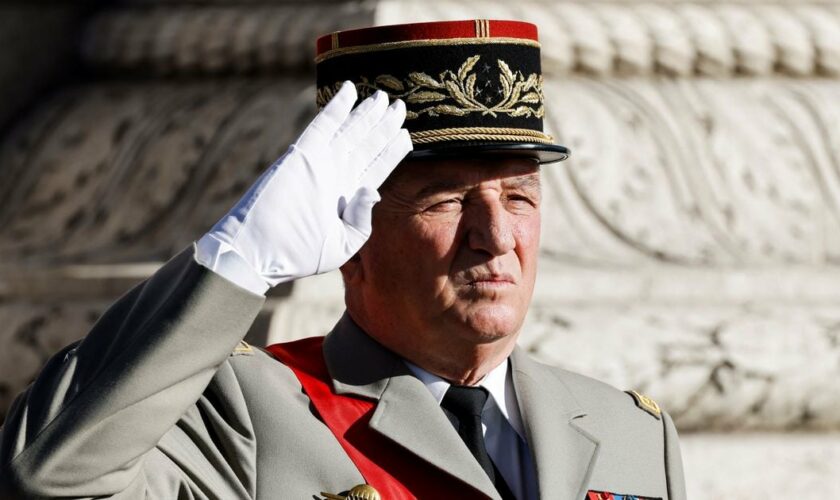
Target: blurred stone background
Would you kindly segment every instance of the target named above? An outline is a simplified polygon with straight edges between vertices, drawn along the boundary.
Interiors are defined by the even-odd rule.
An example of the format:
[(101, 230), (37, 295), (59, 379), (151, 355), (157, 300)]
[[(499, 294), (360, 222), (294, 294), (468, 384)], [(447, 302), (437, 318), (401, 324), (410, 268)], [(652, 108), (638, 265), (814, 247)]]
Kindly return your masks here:
[[(840, 494), (840, 1), (703, 0), (685, 1), (216, 0), (20, 1), (0, 4), (0, 250), (0, 417), (54, 351), (83, 335), (110, 302), (208, 229), (286, 147), (314, 114), (314, 37), (335, 30), (378, 24), (464, 18), (513, 18), (538, 23), (542, 42), (548, 130), (574, 151), (569, 162), (544, 168), (545, 210), (541, 275), (522, 341), (539, 358), (651, 395), (673, 415), (681, 431), (690, 498), (699, 500), (768, 497), (820, 498)], [(338, 277), (324, 274), (275, 290), (248, 337), (258, 345), (326, 332), (343, 309)]]

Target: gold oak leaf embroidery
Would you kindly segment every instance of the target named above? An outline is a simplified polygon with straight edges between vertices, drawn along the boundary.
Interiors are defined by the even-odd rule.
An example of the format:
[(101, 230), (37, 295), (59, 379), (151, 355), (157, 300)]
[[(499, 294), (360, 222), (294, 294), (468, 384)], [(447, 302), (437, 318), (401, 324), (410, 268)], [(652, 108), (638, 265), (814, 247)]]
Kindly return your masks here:
[[(542, 76), (533, 73), (525, 77), (521, 71), (512, 71), (507, 63), (500, 59), (496, 60), (499, 71), (499, 85), (495, 99), (488, 94), (482, 99), (481, 93), (484, 89), (477, 87), (477, 74), (473, 71), (480, 59), (480, 54), (469, 57), (456, 71), (444, 70), (437, 79), (423, 72), (412, 72), (403, 80), (390, 75), (379, 75), (372, 81), (362, 76), (356, 84), (359, 97), (363, 99), (377, 90), (384, 90), (393, 98), (401, 98), (408, 104), (422, 106), (417, 109), (408, 109), (406, 119), (413, 119), (425, 114), (431, 116), (447, 115), (462, 116), (477, 112), (494, 117), (501, 114), (517, 117), (544, 117)], [(316, 93), (317, 104), (322, 107), (340, 90), (341, 81), (333, 85), (320, 87)]]

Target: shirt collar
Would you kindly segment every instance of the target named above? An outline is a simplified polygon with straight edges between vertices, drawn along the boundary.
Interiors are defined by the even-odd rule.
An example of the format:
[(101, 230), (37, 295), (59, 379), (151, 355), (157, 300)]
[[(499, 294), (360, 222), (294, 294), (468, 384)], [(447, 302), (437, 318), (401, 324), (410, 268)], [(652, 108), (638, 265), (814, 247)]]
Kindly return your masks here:
[(405, 363), (414, 375), (416, 377), (425, 385), (439, 405), (441, 403), (448, 389), (451, 384), (447, 381), (408, 361), (404, 360)]
[[(488, 390), (491, 397), (485, 405), (495, 404), (505, 418), (520, 436), (524, 436), (524, 429), (521, 419), (521, 415), (515, 395), (512, 380), (508, 368), (510, 360), (506, 359), (490, 371), (478, 384)], [(444, 379), (404, 359), (405, 363), (411, 371), (427, 388), (439, 405), (451, 384)]]

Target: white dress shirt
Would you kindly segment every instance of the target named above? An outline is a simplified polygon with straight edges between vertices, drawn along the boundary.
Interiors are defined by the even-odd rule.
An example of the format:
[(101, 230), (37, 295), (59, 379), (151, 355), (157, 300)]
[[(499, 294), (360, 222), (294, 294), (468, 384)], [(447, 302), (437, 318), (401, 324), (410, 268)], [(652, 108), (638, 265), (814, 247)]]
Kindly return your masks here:
[[(515, 496), (520, 500), (534, 500), (538, 498), (536, 472), (526, 438), (521, 415), (508, 365), (510, 361), (506, 360), (487, 374), (478, 384), (488, 390), (490, 396), (485, 404), (482, 414), (482, 426), (487, 452)], [(412, 373), (423, 382), (437, 402), (441, 403), (450, 385), (447, 381), (405, 360)]]

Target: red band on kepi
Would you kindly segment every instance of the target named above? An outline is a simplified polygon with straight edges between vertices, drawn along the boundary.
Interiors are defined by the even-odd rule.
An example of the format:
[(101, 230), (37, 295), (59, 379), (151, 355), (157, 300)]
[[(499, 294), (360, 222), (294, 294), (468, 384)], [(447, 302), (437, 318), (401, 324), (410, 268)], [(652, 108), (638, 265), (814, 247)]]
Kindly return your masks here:
[[(461, 21), (416, 23), (356, 29), (321, 36), (316, 41), (316, 56), (320, 56), (333, 49), (397, 42), (424, 40), (440, 40), (464, 38), (474, 38), (483, 36), (515, 38), (525, 40), (538, 41), (537, 27), (533, 24), (525, 22), (500, 20), (467, 20)], [(486, 23), (486, 26), (480, 26), (476, 31), (476, 23)]]

